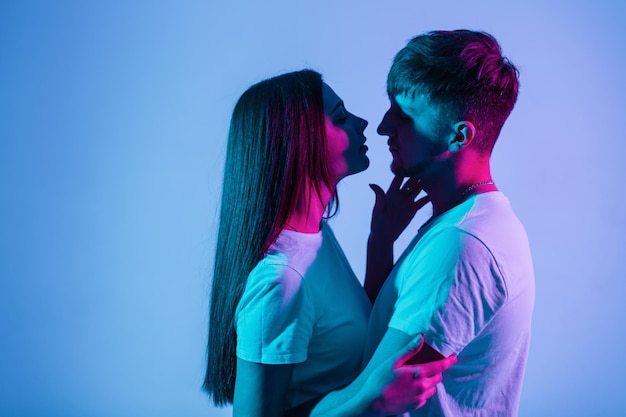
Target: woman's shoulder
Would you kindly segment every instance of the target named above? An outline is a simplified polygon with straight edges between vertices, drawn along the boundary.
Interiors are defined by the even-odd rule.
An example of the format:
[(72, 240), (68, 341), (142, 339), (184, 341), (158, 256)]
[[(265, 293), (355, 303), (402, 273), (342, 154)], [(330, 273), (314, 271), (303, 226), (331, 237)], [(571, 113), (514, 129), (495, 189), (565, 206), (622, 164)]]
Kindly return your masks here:
[(279, 254), (268, 254), (265, 258), (260, 261), (253, 269), (248, 276), (244, 292), (240, 302), (240, 307), (244, 307), (252, 303), (256, 303), (265, 300), (262, 303), (272, 302), (270, 300), (289, 299), (293, 294), (300, 293), (303, 297), (310, 289), (302, 273), (292, 266)]
[(289, 279), (295, 279), (302, 276), (297, 269), (291, 265), (290, 258), (287, 254), (274, 250), (270, 250), (255, 266), (249, 274), (248, 280), (262, 281), (267, 283), (278, 280), (282, 278)]

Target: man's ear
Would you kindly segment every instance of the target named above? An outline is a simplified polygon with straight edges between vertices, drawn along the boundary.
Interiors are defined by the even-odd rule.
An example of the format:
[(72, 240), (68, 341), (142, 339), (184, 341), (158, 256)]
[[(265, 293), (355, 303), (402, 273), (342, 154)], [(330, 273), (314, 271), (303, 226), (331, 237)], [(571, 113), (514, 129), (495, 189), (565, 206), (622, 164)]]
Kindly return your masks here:
[(453, 131), (450, 137), (448, 145), (448, 150), (451, 152), (455, 152), (461, 149), (467, 147), (471, 143), (474, 138), (476, 134), (476, 129), (472, 122), (468, 121), (459, 121), (453, 125)]

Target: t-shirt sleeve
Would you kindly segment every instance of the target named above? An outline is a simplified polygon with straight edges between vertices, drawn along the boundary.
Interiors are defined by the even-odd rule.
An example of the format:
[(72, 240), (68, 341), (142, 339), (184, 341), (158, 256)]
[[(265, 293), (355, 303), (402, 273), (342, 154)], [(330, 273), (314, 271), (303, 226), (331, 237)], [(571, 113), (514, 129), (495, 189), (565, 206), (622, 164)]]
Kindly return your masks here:
[(423, 334), (425, 342), (444, 355), (457, 354), (474, 339), (484, 328), (503, 304), (506, 297), (506, 289), (496, 262), (487, 247), (476, 237), (455, 228), (448, 228), (431, 237), (424, 250), (407, 259), (408, 263), (399, 272), (398, 297), (389, 326), (411, 335)]
[(256, 363), (277, 364), (299, 363), (307, 360), (307, 352), (315, 321), (315, 313), (309, 289), (306, 282), (298, 272), (286, 265), (269, 263), (262, 261), (250, 274), (246, 288), (237, 308), (235, 323), (237, 338), (236, 354), (239, 358)]

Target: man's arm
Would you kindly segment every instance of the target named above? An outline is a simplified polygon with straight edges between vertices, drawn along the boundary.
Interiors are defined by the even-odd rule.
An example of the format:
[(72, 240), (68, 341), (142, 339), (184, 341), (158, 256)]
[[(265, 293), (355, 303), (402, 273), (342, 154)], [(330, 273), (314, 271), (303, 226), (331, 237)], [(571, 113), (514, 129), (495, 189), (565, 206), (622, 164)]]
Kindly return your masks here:
[(455, 362), (455, 357), (450, 357), (439, 361), (413, 365), (400, 365), (415, 361), (419, 363), (429, 358), (433, 349), (429, 347), (422, 353), (423, 346), (417, 343), (415, 337), (394, 329), (388, 329), (373, 356), (361, 374), (349, 385), (344, 388), (330, 392), (314, 404), (310, 403), (287, 414), (288, 416), (335, 417), (347, 417), (395, 414), (418, 408), (435, 393), (435, 385), (441, 381), (441, 373)]

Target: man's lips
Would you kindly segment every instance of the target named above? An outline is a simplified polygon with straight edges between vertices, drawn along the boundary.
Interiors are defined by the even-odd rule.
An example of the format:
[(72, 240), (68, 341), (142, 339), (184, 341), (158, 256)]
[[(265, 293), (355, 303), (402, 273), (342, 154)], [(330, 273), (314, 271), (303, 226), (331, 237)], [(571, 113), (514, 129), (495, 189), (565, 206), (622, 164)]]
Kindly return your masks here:
[(391, 140), (390, 138), (387, 142), (388, 147), (391, 152), (397, 152), (399, 151), (397, 147), (393, 146), (391, 142)]

